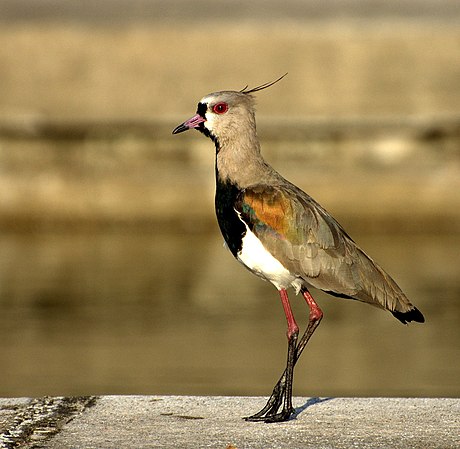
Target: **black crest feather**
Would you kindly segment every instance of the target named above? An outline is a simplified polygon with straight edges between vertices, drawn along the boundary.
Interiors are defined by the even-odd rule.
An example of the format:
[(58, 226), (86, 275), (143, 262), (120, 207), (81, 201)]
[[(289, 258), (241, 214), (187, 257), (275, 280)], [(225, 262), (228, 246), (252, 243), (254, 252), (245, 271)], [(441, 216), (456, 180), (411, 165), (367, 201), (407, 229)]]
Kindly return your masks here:
[(239, 92), (246, 94), (250, 94), (267, 88), (275, 84), (284, 78), (288, 73), (285, 73), (284, 75), (273, 81), (262, 84), (249, 90), (247, 90), (248, 86), (246, 86)]

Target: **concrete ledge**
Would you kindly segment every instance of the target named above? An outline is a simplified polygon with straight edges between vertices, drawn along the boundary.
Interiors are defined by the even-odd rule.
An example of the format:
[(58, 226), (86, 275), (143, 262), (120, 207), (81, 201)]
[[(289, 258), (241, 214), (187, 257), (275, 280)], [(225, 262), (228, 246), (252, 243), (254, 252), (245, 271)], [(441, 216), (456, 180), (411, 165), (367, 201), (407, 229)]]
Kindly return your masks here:
[(460, 448), (460, 399), (434, 398), (430, 399), (384, 398), (295, 398), (297, 414), (290, 422), (274, 424), (244, 422), (241, 417), (256, 411), (265, 404), (265, 398), (241, 397), (135, 396), (105, 396), (97, 397), (28, 399), (24, 398), (0, 399), (0, 448), (10, 449), (14, 447), (29, 448), (69, 449), (178, 448), (214, 448), (219, 449), (276, 448)]

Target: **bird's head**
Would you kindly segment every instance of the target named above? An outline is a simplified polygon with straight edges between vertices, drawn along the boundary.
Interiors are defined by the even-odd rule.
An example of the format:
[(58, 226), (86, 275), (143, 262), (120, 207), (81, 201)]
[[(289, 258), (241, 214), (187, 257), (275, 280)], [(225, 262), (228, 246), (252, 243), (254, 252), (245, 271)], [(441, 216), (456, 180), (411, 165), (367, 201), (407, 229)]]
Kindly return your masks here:
[(221, 91), (208, 94), (199, 101), (196, 114), (178, 126), (173, 130), (173, 134), (177, 134), (191, 129), (195, 129), (201, 132), (216, 142), (224, 142), (229, 140), (242, 133), (249, 132), (255, 132), (254, 106), (255, 102), (254, 97), (250, 94), (269, 87), (282, 79), (285, 75), (274, 81), (248, 90), (246, 86), (242, 91)]

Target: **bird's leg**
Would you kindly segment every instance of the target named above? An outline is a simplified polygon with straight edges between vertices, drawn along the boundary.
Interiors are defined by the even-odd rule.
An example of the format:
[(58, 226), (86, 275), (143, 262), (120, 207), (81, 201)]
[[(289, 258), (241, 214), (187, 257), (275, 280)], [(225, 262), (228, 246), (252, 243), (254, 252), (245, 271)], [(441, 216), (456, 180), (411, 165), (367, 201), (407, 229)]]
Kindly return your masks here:
[[(323, 316), (323, 313), (307, 289), (302, 289), (302, 294), (308, 305), (310, 310), (309, 315), (309, 323), (304, 333), (295, 349), (293, 365), (295, 365), (312, 335), (320, 323)], [(275, 386), (271, 395), (266, 405), (261, 411), (246, 419), (253, 421), (257, 421), (261, 420), (266, 421), (272, 421), (271, 417), (276, 415), (277, 411), (281, 405), (283, 398), (286, 398), (286, 385), (287, 367)], [(292, 395), (292, 380), (291, 382), (291, 397)]]
[[(245, 419), (249, 421), (260, 421), (273, 422), (284, 421), (288, 419), (294, 411), (292, 404), (292, 390), (294, 366), (296, 361), (297, 348), (297, 341), (299, 329), (295, 320), (289, 301), (287, 291), (281, 288), (280, 295), (287, 322), (288, 354), (286, 368), (282, 376), (276, 385), (265, 407), (259, 412)], [(282, 403), (284, 407), (280, 413), (277, 412)]]
[(317, 304), (314, 299), (306, 288), (302, 288), (302, 294), (308, 305), (310, 310), (309, 315), (309, 322), (307, 327), (296, 348), (295, 363), (296, 363), (309, 340), (320, 323), (323, 316), (323, 312)]

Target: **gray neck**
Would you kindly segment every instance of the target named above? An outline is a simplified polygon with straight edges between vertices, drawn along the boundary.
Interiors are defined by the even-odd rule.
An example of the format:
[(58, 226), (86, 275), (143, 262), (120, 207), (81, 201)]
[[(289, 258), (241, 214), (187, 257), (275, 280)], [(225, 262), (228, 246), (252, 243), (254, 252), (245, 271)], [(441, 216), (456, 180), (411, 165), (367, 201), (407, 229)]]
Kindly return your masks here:
[(255, 131), (248, 133), (241, 132), (231, 139), (220, 139), (216, 141), (216, 174), (222, 182), (229, 182), (236, 185), (242, 189), (255, 184), (264, 183), (268, 184), (279, 177), (278, 173), (264, 161), (260, 151), (260, 145)]

